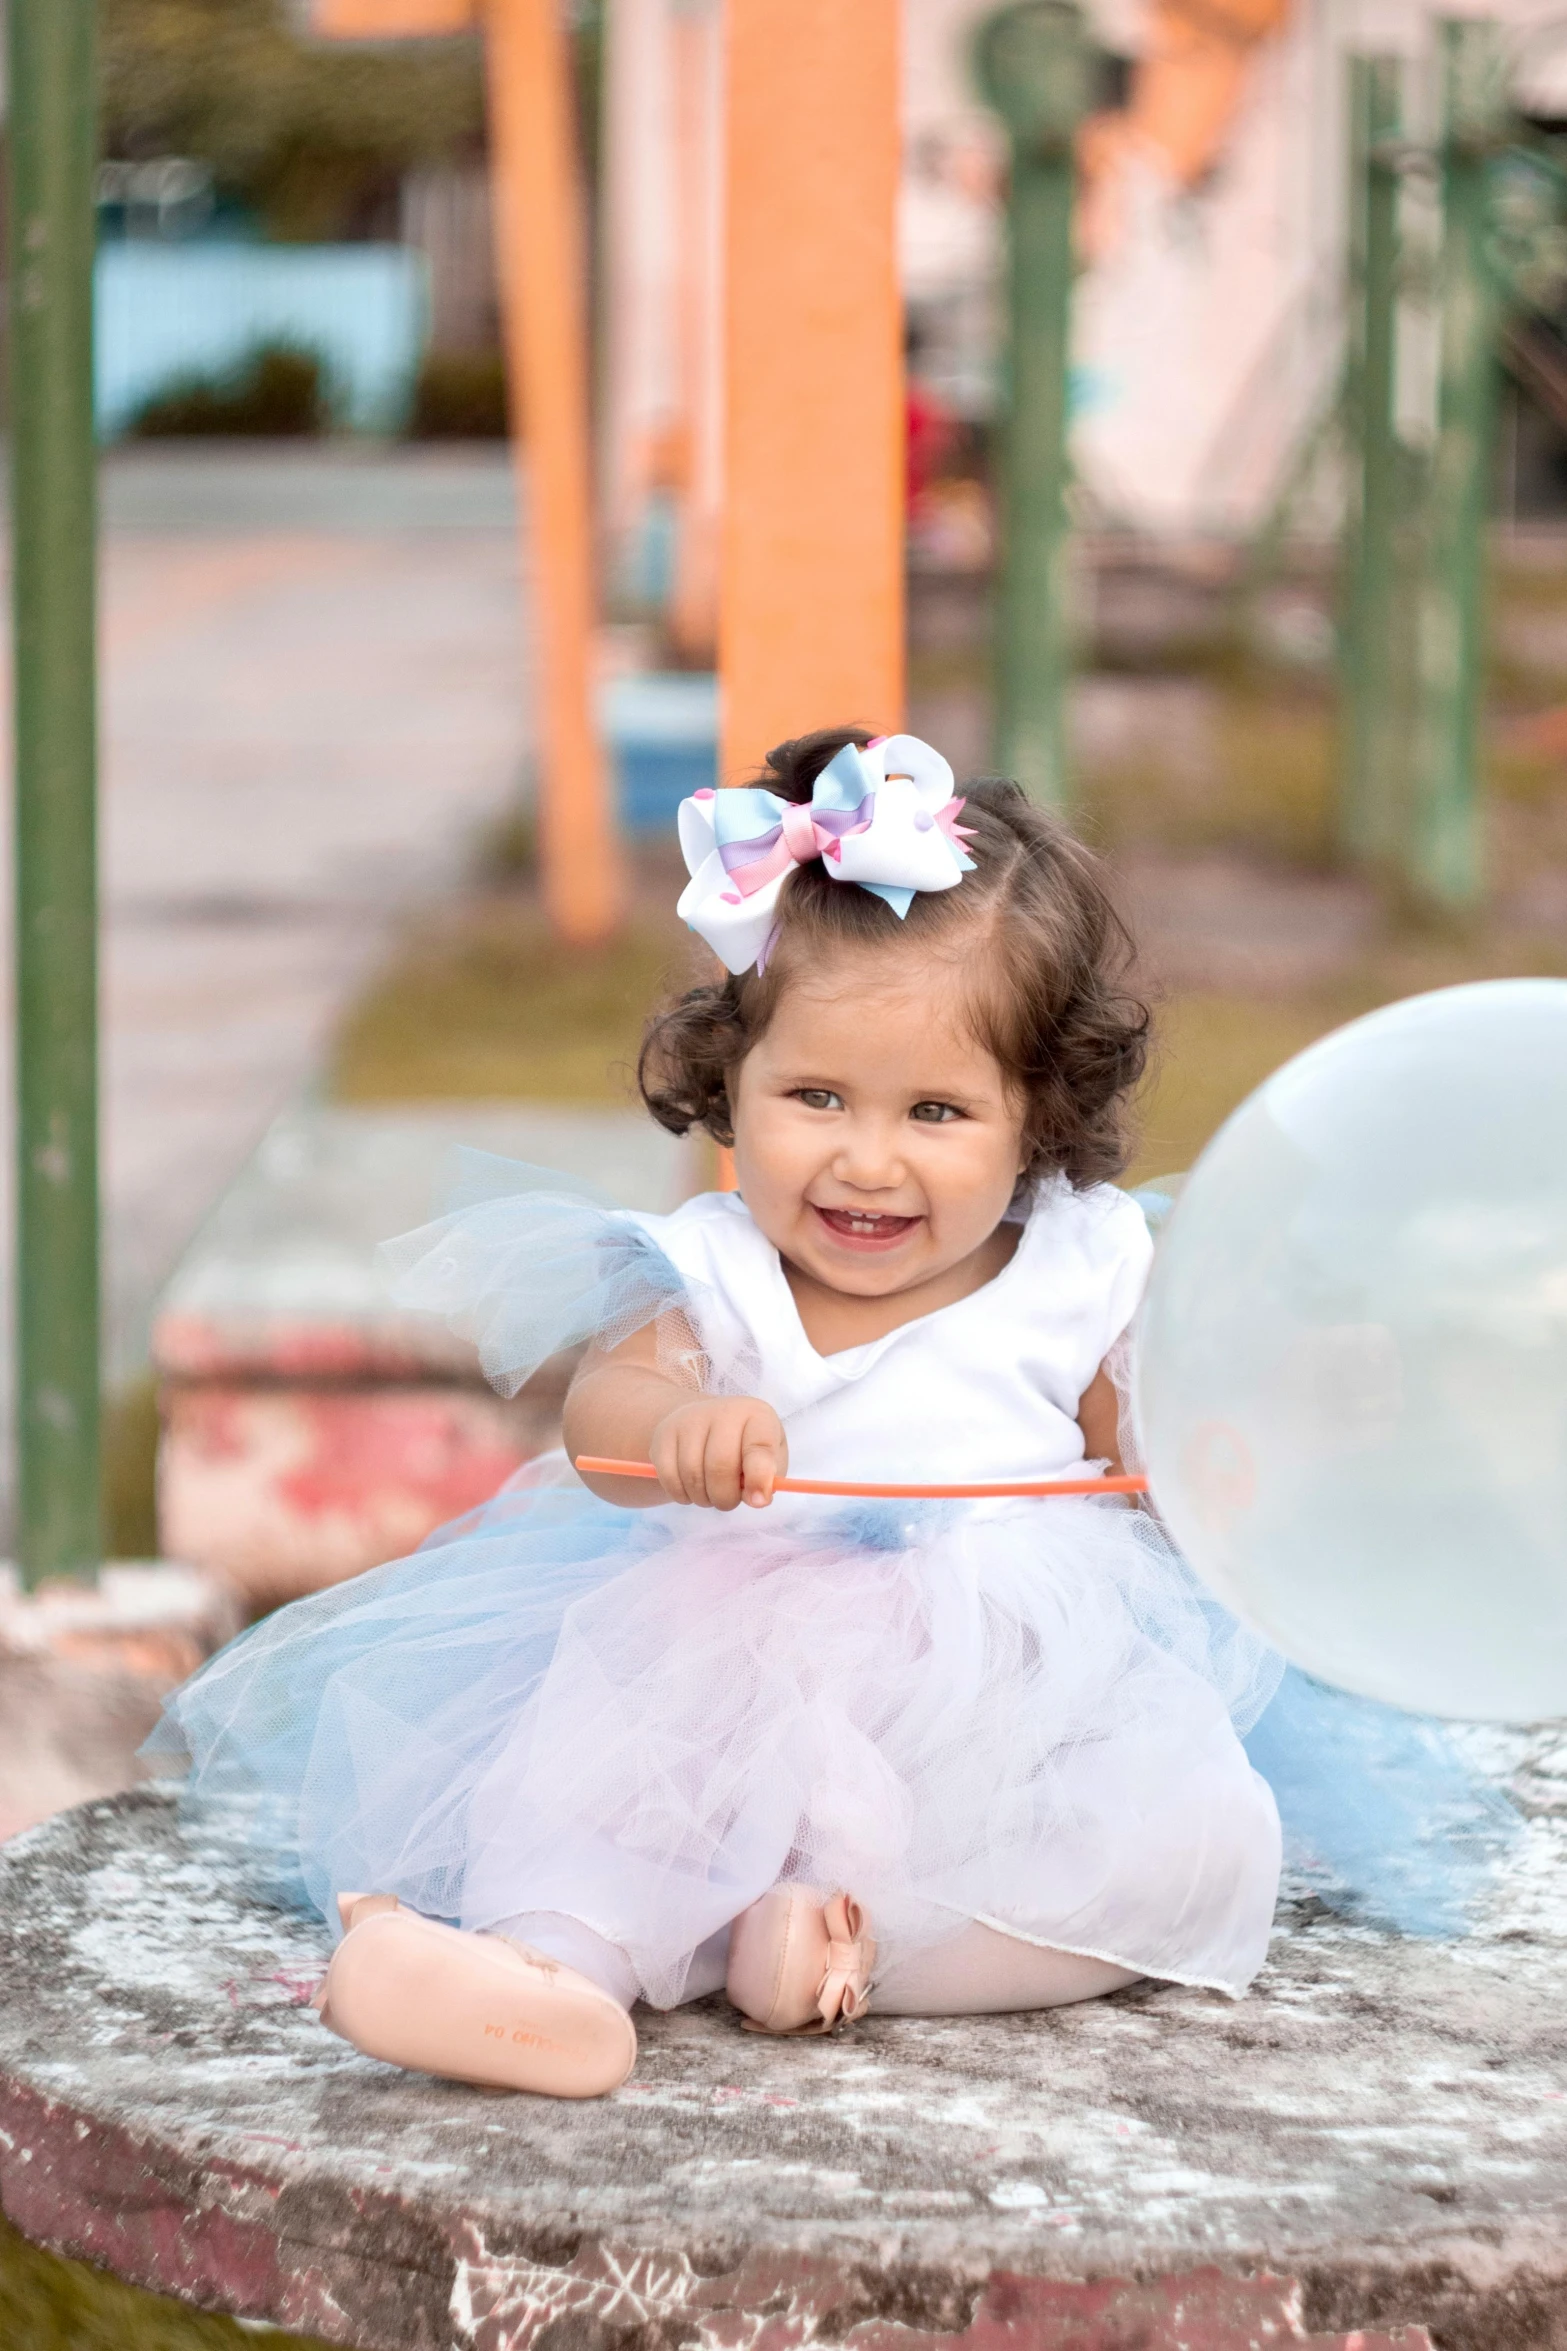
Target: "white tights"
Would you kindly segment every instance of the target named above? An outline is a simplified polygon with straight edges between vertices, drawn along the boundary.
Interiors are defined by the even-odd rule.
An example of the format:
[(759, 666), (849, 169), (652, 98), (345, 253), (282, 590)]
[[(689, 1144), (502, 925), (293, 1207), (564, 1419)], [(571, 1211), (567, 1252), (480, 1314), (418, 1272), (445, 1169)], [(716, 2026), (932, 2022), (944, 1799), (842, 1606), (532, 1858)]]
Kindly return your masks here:
[(1101, 1996), (1138, 1980), (1135, 1972), (1100, 1959), (1040, 1946), (972, 1921), (955, 1938), (901, 1961), (876, 1979), (868, 2007), (873, 2014), (938, 2017), (1026, 2011), (1072, 2004)]
[(524, 1944), (589, 1978), (629, 2012), (640, 1992), (639, 1980), (626, 1952), (570, 1916), (547, 1912), (524, 1914), (505, 1920), (490, 1931)]
[[(869, 2011), (885, 2015), (940, 2017), (1035, 2010), (1090, 2000), (1138, 1980), (1135, 1973), (1106, 1961), (1036, 1945), (975, 1922), (948, 1941), (902, 1961), (876, 1979)], [(636, 1974), (625, 1952), (573, 1918), (553, 1913), (532, 1913), (510, 1919), (494, 1929), (589, 1977), (629, 2011), (640, 1991)], [(694, 1965), (685, 1998), (695, 1999), (722, 1987), (727, 1935), (704, 1945)]]

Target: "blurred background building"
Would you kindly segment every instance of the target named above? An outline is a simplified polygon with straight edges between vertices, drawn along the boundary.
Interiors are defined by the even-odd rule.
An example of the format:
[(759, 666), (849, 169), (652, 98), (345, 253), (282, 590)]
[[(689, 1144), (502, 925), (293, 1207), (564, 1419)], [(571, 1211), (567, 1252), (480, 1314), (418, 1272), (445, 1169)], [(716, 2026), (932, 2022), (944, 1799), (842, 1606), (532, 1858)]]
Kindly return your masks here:
[[(505, 418), (479, 52), (469, 37), (347, 50), (314, 40), (289, 0), (105, 0), (98, 405), (104, 439), (167, 433), (501, 435)], [(1101, 105), (1082, 135), (1073, 453), (1087, 514), (1115, 528), (1232, 537), (1257, 529), (1333, 403), (1341, 373), (1347, 180), (1346, 55), (1370, 45), (1408, 57), (1434, 123), (1433, 13), (1409, 0), (1235, 0), (1199, 12), (1182, 0), (1093, 0)], [(720, 435), (717, 329), (722, 38), (718, 0), (587, 0), (576, 10), (580, 110), (596, 256), (598, 444), (609, 574), (628, 606), (668, 608), (674, 639), (697, 655), (710, 635)], [(915, 408), (911, 457), (917, 494), (916, 547), (936, 560), (986, 557), (985, 444), (997, 397), (1003, 146), (975, 87), (969, 51), (985, 0), (907, 0), (902, 247)], [(1552, 503), (1563, 400), (1550, 365), (1517, 353), (1509, 397), (1507, 496), (1528, 510)], [(1547, 0), (1512, 0), (1500, 10), (1519, 112), (1545, 130), (1567, 119), (1567, 32)]]
[[(286, 0), (106, 0), (98, 399), (104, 436), (181, 430), (501, 433), (505, 426), (479, 57), (468, 37), (345, 51), (311, 39)], [(1098, 520), (1159, 533), (1240, 534), (1256, 527), (1333, 397), (1341, 362), (1347, 178), (1346, 55), (1371, 45), (1409, 58), (1434, 121), (1433, 13), (1409, 0), (1238, 0), (1197, 12), (1179, 0), (1094, 0), (1102, 104), (1083, 134), (1073, 457)], [(628, 596), (646, 603), (677, 578), (685, 612), (713, 552), (677, 548), (676, 503), (692, 540), (709, 539), (718, 492), (717, 272), (722, 40), (718, 0), (595, 0), (576, 11), (581, 114), (597, 255), (599, 436), (604, 522)], [(915, 468), (961, 480), (996, 409), (1003, 144), (975, 88), (969, 53), (985, 0), (907, 0), (903, 254), (912, 371), (926, 414)], [(1514, 0), (1501, 11), (1519, 112), (1547, 130), (1567, 119), (1567, 29), (1546, 0)], [(1548, 499), (1554, 402), (1540, 369), (1521, 364), (1520, 461), (1510, 488), (1528, 504)], [(935, 501), (919, 527), (937, 545), (985, 547), (977, 503), (962, 494)]]

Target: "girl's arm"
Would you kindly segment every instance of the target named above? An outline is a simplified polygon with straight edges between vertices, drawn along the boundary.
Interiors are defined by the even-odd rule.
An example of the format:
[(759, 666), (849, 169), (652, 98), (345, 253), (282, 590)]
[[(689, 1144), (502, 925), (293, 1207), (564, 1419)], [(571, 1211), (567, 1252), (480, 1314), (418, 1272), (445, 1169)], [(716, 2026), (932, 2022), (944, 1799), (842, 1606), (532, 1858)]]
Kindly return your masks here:
[(1110, 1475), (1124, 1474), (1120, 1452), (1120, 1401), (1118, 1392), (1106, 1367), (1102, 1365), (1080, 1400), (1078, 1424), (1083, 1433), (1086, 1459), (1107, 1461)]
[(562, 1419), (567, 1454), (653, 1461), (659, 1483), (594, 1475), (583, 1481), (602, 1498), (630, 1508), (650, 1507), (670, 1500), (731, 1510), (742, 1500), (761, 1508), (772, 1500), (775, 1479), (787, 1470), (787, 1444), (777, 1412), (757, 1398), (711, 1398), (659, 1366), (656, 1330), (651, 1324), (610, 1350), (590, 1349), (573, 1377)]

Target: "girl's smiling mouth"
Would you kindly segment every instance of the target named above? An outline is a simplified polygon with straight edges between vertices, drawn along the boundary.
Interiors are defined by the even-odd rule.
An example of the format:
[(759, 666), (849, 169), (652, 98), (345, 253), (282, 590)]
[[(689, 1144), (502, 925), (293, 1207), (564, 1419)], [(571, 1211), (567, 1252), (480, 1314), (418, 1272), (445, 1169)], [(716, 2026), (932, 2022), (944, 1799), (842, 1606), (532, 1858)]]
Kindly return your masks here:
[(812, 1203), (813, 1212), (837, 1242), (857, 1251), (888, 1250), (908, 1236), (923, 1220), (917, 1216), (901, 1216), (848, 1208), (828, 1208)]

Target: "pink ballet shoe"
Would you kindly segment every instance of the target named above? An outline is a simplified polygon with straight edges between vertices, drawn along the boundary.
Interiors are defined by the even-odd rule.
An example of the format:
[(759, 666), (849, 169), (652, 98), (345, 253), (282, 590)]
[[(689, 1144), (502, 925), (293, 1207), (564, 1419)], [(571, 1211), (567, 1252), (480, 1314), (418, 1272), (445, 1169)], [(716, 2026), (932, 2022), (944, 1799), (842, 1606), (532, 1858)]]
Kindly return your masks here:
[(347, 1926), (316, 2001), (323, 2025), (367, 2054), (401, 2067), (493, 2088), (530, 2091), (562, 2098), (593, 2098), (621, 2086), (635, 2063), (638, 2043), (629, 2015), (605, 1992), (583, 1975), (502, 1936), (462, 1932), (399, 1907), (392, 1896), (344, 1896), (338, 1906)]
[(852, 2020), (865, 2014), (877, 1949), (858, 1903), (842, 1892), (825, 1899), (813, 1888), (788, 1883), (774, 1888), (735, 1919), (731, 1932), (726, 1988), (729, 2000), (742, 2013), (748, 2029), (778, 2034), (826, 2034), (841, 2020)]

